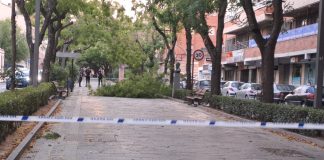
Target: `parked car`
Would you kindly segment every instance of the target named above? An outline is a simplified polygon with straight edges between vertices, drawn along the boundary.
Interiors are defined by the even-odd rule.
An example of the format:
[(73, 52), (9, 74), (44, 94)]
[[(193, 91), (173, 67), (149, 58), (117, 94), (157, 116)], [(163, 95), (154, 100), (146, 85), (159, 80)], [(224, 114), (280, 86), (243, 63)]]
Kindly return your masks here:
[[(274, 99), (274, 103), (283, 103), (285, 100), (286, 95), (288, 95), (288, 94), (292, 93), (295, 88), (295, 86), (286, 84), (273, 84)], [(261, 91), (257, 96), (258, 99), (261, 99), (263, 93), (262, 92), (264, 91)]]
[[(299, 105), (312, 106), (314, 101), (315, 97), (316, 90), (314, 86), (307, 85), (303, 85), (298, 87), (292, 92), (294, 93), (288, 94), (285, 98), (285, 103), (288, 104), (295, 104)], [(324, 102), (322, 99), (322, 104), (324, 104)]]
[(221, 80), (220, 85), (221, 90), (223, 88), (225, 83), (226, 83), (226, 81), (222, 81)]
[(260, 94), (262, 88), (261, 84), (255, 83), (245, 83), (241, 86), (240, 86), (239, 90), (236, 92), (236, 96), (239, 98), (248, 99), (256, 99), (256, 97), (259, 93)]
[(196, 82), (194, 86), (195, 89), (206, 89), (206, 91), (210, 91), (211, 89), (211, 81), (209, 80), (200, 80)]
[[(16, 78), (15, 76), (16, 80), (16, 87), (19, 88), (23, 88), (28, 86), (29, 84), (29, 70), (24, 70), (22, 71), (16, 71)], [(6, 89), (9, 90), (11, 88), (12, 82), (10, 77), (6, 79)]]
[(274, 84), (274, 102), (279, 103), (283, 103), (285, 101), (285, 97), (289, 94), (293, 92), (295, 88), (296, 87), (292, 85), (282, 84)]
[(221, 90), (221, 94), (225, 96), (236, 96), (236, 92), (238, 91), (240, 86), (243, 85), (243, 82), (233, 81), (229, 81), (224, 84), (222, 89)]

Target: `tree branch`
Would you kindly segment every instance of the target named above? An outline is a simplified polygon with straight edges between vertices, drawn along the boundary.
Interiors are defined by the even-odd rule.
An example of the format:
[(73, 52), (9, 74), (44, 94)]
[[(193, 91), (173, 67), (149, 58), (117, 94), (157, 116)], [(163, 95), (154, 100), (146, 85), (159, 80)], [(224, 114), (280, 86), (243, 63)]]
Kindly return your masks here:
[(87, 46), (82, 48), (76, 49), (78, 50), (73, 50), (72, 52), (76, 53), (84, 51), (92, 47), (91, 46), (90, 44), (89, 46)]
[(241, 3), (245, 11), (249, 25), (249, 30), (251, 31), (252, 35), (254, 38), (258, 46), (261, 50), (263, 50), (266, 40), (264, 39), (262, 35), (258, 24), (256, 18), (255, 13), (253, 7), (252, 1), (250, 0), (240, 0)]
[(281, 31), (281, 29), (283, 22), (283, 15), (282, 0), (273, 0), (272, 3), (274, 8), (273, 19), (273, 25), (271, 34), (267, 43), (267, 46), (275, 46), (275, 45), (277, 42), (277, 40)]
[(171, 48), (169, 42), (165, 33), (160, 29), (154, 16), (152, 16), (153, 25), (160, 35), (162, 36), (166, 46), (169, 51)]
[(25, 0), (16, 0), (16, 3), (25, 20), (26, 26), (26, 37), (30, 52), (31, 51), (33, 50), (33, 44), (34, 46), (32, 39), (32, 26), (30, 16), (27, 11), (25, 7)]

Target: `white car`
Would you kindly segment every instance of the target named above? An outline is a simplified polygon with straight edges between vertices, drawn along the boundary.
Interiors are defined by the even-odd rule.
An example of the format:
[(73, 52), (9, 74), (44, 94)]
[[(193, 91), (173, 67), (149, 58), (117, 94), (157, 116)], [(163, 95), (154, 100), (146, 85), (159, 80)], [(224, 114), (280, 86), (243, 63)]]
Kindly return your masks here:
[(242, 84), (243, 86), (243, 82), (233, 81), (229, 81), (227, 82), (226, 82), (221, 90), (221, 94), (224, 96), (236, 96), (236, 92), (240, 89), (238, 89)]
[(257, 95), (261, 93), (262, 88), (261, 84), (255, 83), (244, 83), (239, 89), (236, 93), (236, 95), (238, 98), (247, 99), (255, 99)]

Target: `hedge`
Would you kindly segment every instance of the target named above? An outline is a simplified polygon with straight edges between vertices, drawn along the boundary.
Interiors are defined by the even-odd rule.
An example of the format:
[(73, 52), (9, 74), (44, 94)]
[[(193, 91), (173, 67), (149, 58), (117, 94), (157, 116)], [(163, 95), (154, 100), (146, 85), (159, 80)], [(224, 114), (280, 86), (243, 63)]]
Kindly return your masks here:
[[(23, 89), (12, 91), (8, 91), (1, 93), (0, 94), (0, 115), (30, 115), (35, 112), (41, 107), (47, 104), (48, 102), (48, 98), (56, 92), (55, 87), (52, 83), (41, 83), (37, 88), (29, 87)], [(0, 142), (4, 140), (8, 134), (12, 133), (16, 128), (20, 126), (20, 122), (0, 122)]]
[[(278, 104), (274, 104), (264, 103), (254, 100), (236, 99), (236, 98), (221, 96), (211, 96), (207, 93), (203, 101), (209, 103), (209, 107), (221, 110), (227, 113), (253, 120), (267, 122), (273, 122), (294, 123), (298, 122), (311, 123), (324, 123), (324, 110), (307, 107), (298, 106), (292, 105)], [(292, 130), (299, 133), (313, 136), (316, 135), (323, 134), (323, 131), (305, 130)], [(181, 90), (176, 90), (174, 97), (180, 99), (185, 99), (185, 96), (191, 91)]]

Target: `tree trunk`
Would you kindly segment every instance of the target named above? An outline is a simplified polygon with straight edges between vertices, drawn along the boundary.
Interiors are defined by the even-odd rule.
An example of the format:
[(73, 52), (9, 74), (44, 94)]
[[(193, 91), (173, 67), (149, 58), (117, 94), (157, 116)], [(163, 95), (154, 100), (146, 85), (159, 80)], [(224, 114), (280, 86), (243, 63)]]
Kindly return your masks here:
[(173, 86), (174, 79), (175, 65), (175, 64), (174, 49), (173, 49), (169, 52), (171, 53), (170, 58), (170, 86)]
[(164, 74), (167, 74), (168, 66), (169, 59), (170, 55), (170, 50), (168, 50), (167, 56), (164, 61)]
[(224, 22), (227, 6), (227, 1), (225, 0), (224, 2), (224, 0), (220, 2), (218, 17), (218, 26), (216, 36), (216, 46), (213, 58), (212, 63), (212, 78), (211, 83), (212, 81), (211, 87), (211, 91), (213, 95), (220, 95), (221, 93), (220, 89), (221, 73), (221, 58), (222, 52), (223, 36), (224, 26), (225, 22)]
[(273, 102), (273, 91), (274, 73), (274, 52), (275, 50), (269, 47), (265, 47), (262, 53), (262, 74), (261, 72), (262, 78), (262, 83), (263, 91), (262, 102), (271, 103)]
[(12, 41), (11, 39), (12, 47), (12, 66), (11, 70), (12, 68), (11, 83), (11, 90), (13, 91), (15, 88), (16, 82), (15, 84), (16, 79), (15, 75), (16, 65), (16, 18), (15, 20), (16, 16), (15, 5), (15, 0), (12, 0), (12, 5), (11, 22), (11, 35)]
[(191, 28), (189, 27), (185, 27), (186, 35), (186, 45), (187, 49), (186, 47), (187, 52), (186, 65), (186, 78), (187, 76), (186, 83), (186, 89), (191, 90), (192, 88), (192, 84), (191, 67), (192, 55), (191, 57), (192, 48), (191, 50), (192, 45), (192, 41)]
[(50, 70), (51, 64), (51, 60), (52, 58), (54, 53), (52, 52), (54, 51), (56, 47), (55, 46), (55, 32), (54, 27), (52, 22), (48, 27), (48, 46), (47, 46), (44, 60), (43, 64), (42, 81), (45, 82), (49, 82)]

